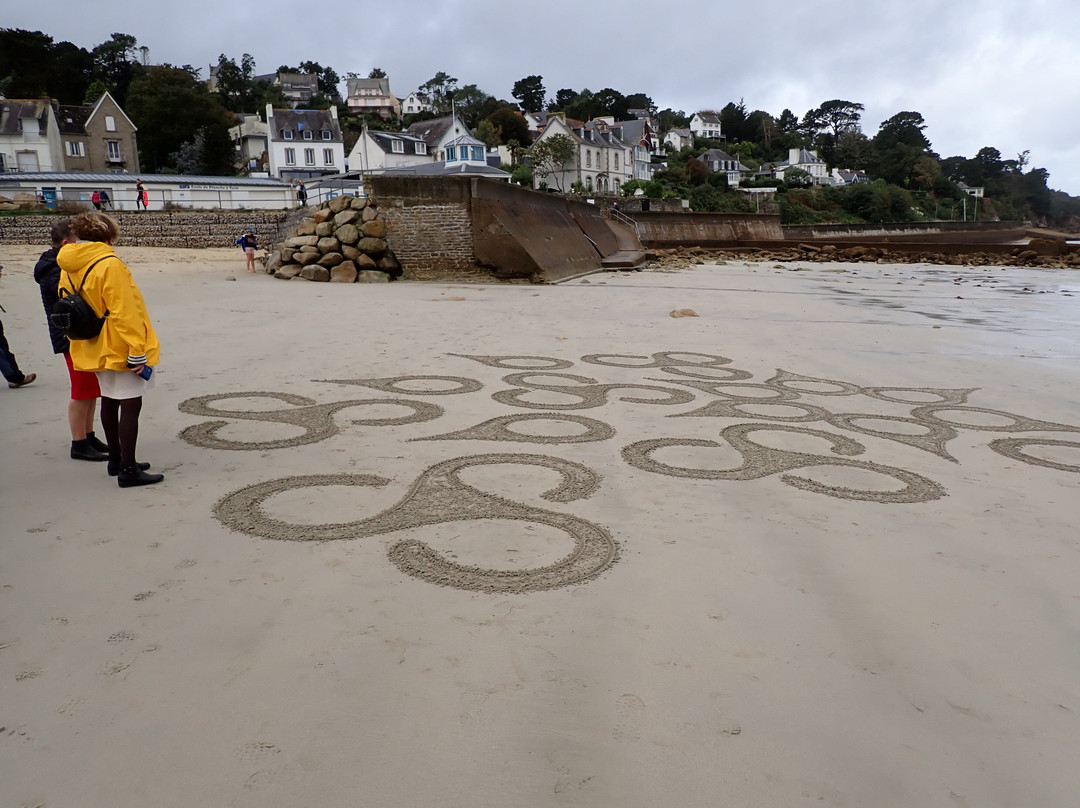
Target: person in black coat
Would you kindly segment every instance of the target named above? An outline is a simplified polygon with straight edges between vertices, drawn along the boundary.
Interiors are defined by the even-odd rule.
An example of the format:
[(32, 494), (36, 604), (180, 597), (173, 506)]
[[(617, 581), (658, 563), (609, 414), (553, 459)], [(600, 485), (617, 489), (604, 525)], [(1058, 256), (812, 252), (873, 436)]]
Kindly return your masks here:
[(61, 272), (56, 259), (57, 252), (63, 244), (76, 241), (69, 231), (69, 219), (62, 219), (53, 226), (50, 232), (52, 247), (41, 254), (34, 270), (34, 279), (39, 284), (54, 353), (64, 355), (71, 383), (71, 395), (68, 405), (68, 419), (72, 440), (70, 454), (72, 459), (92, 461), (108, 461), (108, 446), (94, 435), (94, 424), (97, 401), (101, 394), (95, 374), (74, 369), (69, 353), (69, 342), (63, 331), (47, 319), (58, 299), (58, 290)]

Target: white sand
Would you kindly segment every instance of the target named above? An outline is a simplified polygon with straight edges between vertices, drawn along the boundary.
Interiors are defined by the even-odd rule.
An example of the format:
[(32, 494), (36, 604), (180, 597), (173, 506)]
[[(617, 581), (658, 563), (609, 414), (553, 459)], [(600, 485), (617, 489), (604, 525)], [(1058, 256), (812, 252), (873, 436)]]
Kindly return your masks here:
[[(0, 806), (1076, 806), (1080, 777), (1080, 275), (1044, 270), (873, 265), (704, 265), (690, 270), (598, 275), (557, 287), (397, 284), (346, 287), (245, 275), (240, 251), (121, 248), (144, 293), (163, 344), (158, 388), (145, 401), (139, 454), (167, 479), (160, 486), (121, 490), (102, 465), (68, 460), (64, 363), (51, 352), (31, 271), (39, 248), (0, 246), (2, 322), (23, 369), (40, 378), (26, 389), (0, 388)], [(336, 435), (282, 448), (205, 448), (278, 441), (294, 445), (321, 413), (308, 404), (294, 424), (194, 415), (188, 398), (259, 391), (309, 398), (313, 404), (381, 399), (383, 403), (323, 408), (321, 424)], [(889, 502), (905, 483), (863, 467), (820, 465), (786, 474), (849, 490), (805, 490), (784, 482), (777, 453), (746, 447), (748, 462), (768, 473), (758, 479), (703, 479), (648, 471), (648, 461), (717, 473), (744, 465), (720, 431), (752, 422), (772, 427), (746, 435), (795, 463), (868, 462), (918, 475), (911, 488), (924, 502)], [(420, 542), (456, 564), (515, 571), (523, 592), (461, 590), (406, 575), (387, 556), (401, 540)], [(226, 495), (266, 483), (263, 512), (282, 536), (329, 535), (331, 524), (357, 539), (285, 542), (229, 530), (213, 509)], [(572, 364), (524, 382), (646, 384), (694, 395), (676, 405), (625, 401), (665, 392), (588, 387), (584, 398), (533, 389), (517, 401), (503, 394), (515, 386), (501, 380), (552, 363), (464, 356), (553, 358)], [(683, 367), (610, 367), (651, 361), (592, 356), (710, 353), (752, 378), (714, 386), (679, 371), (722, 379), (732, 372)], [(574, 531), (594, 550), (608, 535), (618, 545), (618, 560), (592, 579), (578, 580), (558, 563), (574, 550)], [(926, 390), (975, 388), (963, 409), (924, 413), (916, 421), (867, 420), (867, 415), (909, 417), (914, 409), (949, 396)], [(423, 395), (460, 384), (432, 380), (371, 386), (320, 381), (451, 375), (483, 385), (456, 395)], [(209, 403), (243, 413), (284, 412), (306, 406), (258, 396)], [(590, 443), (508, 441), (502, 428), (548, 437), (616, 433)], [(494, 453), (527, 463), (471, 465), (424, 475), (439, 463)], [(368, 475), (362, 485), (293, 486), (306, 475)], [(992, 451), (1001, 438), (1059, 441), (1018, 448), (1040, 464)], [(858, 441), (862, 454), (835, 454), (820, 431)], [(506, 426), (506, 416), (545, 413), (599, 421), (533, 420)], [(864, 431), (925, 437), (937, 423), (937, 449)], [(463, 439), (414, 441), (505, 419)], [(563, 473), (578, 475), (563, 501), (539, 495), (564, 483)], [(783, 380), (762, 386), (778, 369), (831, 382)], [(739, 403), (789, 392), (785, 406)], [(555, 411), (540, 406), (584, 402), (592, 407)], [(235, 496), (222, 513), (251, 513)], [(712, 417), (673, 417), (712, 405)], [(669, 311), (691, 307), (700, 317), (670, 318)], [(438, 417), (374, 426), (359, 421)], [(526, 571), (554, 564), (548, 579)]]

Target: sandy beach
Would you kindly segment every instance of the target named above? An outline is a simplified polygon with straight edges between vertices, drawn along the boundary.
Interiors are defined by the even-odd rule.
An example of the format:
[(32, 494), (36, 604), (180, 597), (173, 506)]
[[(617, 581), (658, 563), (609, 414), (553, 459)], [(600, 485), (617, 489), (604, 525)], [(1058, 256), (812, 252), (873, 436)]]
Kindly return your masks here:
[(0, 496), (0, 806), (51, 808), (342, 806), (587, 806), (813, 806), (1075, 808), (1080, 787), (1080, 273), (1055, 270), (872, 264), (733, 263), (596, 275), (555, 286), (461, 283), (321, 284), (245, 274), (240, 251), (120, 247), (146, 299), (163, 347), (157, 389), (145, 399), (138, 455), (167, 477), (161, 485), (122, 491), (101, 465), (69, 460), (64, 361), (52, 354), (32, 267), (42, 247), (0, 246), (4, 330), (23, 370), (40, 376), (25, 389), (0, 388), (3, 437)]

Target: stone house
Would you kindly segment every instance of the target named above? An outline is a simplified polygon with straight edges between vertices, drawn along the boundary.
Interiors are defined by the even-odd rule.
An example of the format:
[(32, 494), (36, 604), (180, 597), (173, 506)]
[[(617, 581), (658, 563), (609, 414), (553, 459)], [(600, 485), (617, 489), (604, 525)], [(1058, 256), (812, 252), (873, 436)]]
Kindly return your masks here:
[(0, 99), (0, 171), (12, 172), (64, 171), (64, 166), (61, 139), (55, 111), (49, 99)]
[(573, 158), (562, 169), (546, 177), (534, 176), (534, 188), (539, 188), (542, 182), (566, 193), (577, 182), (585, 193), (603, 193), (618, 194), (623, 184), (633, 178), (634, 163), (633, 147), (620, 139), (617, 135), (615, 127), (602, 120), (595, 120), (584, 123), (568, 120), (559, 113), (547, 116), (547, 123), (532, 145), (530, 151), (540, 142), (559, 134), (569, 136), (575, 145)]
[(267, 142), (267, 169), (270, 176), (288, 180), (317, 177), (344, 172), (345, 166), (344, 141), (335, 106), (327, 110), (277, 109), (268, 104), (266, 110)]
[(373, 114), (378, 115), (384, 119), (397, 119), (401, 117), (402, 106), (400, 101), (391, 93), (390, 88), (389, 78), (353, 78), (347, 79), (347, 92), (346, 103), (350, 112), (357, 114)]
[(310, 104), (312, 98), (318, 91), (318, 84), (317, 75), (310, 73), (305, 74), (285, 72), (279, 72), (263, 77), (255, 77), (259, 79), (272, 79), (272, 84), (280, 87), (285, 98), (292, 108), (307, 108)]
[(689, 128), (694, 137), (698, 138), (716, 140), (721, 140), (725, 139), (721, 130), (721, 122), (719, 117), (716, 113), (703, 111), (695, 113), (691, 119)]
[(107, 90), (93, 106), (61, 105), (57, 107), (57, 120), (64, 157), (64, 170), (103, 173), (117, 172), (140, 173), (140, 166), (135, 125)]

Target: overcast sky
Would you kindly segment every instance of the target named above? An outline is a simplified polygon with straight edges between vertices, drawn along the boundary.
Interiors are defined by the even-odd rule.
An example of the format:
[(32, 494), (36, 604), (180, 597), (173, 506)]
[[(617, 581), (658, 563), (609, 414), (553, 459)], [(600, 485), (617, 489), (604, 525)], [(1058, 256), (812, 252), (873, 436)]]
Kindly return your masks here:
[(405, 2), (361, 0), (162, 1), (158, 0), (0, 0), (0, 26), (38, 30), (89, 49), (118, 32), (130, 34), (149, 49), (150, 62), (201, 67), (203, 78), (222, 52), (238, 62), (245, 52), (254, 56), (259, 74), (310, 59), (341, 74), (386, 70), (395, 96), (403, 97), (440, 71), (508, 101), (516, 79), (539, 74), (550, 97), (563, 88), (647, 93), (658, 107), (692, 112), (737, 102), (778, 115), (787, 107), (799, 116), (835, 97), (864, 104), (863, 131), (873, 137), (882, 121), (900, 111), (919, 111), (929, 125), (925, 133), (940, 156), (973, 156), (983, 146), (995, 146), (1007, 160), (1030, 149), (1031, 167), (1046, 167), (1050, 186), (1080, 196), (1080, 0), (739, 0), (685, 0), (678, 2), (579, 0), (454, 0)]

